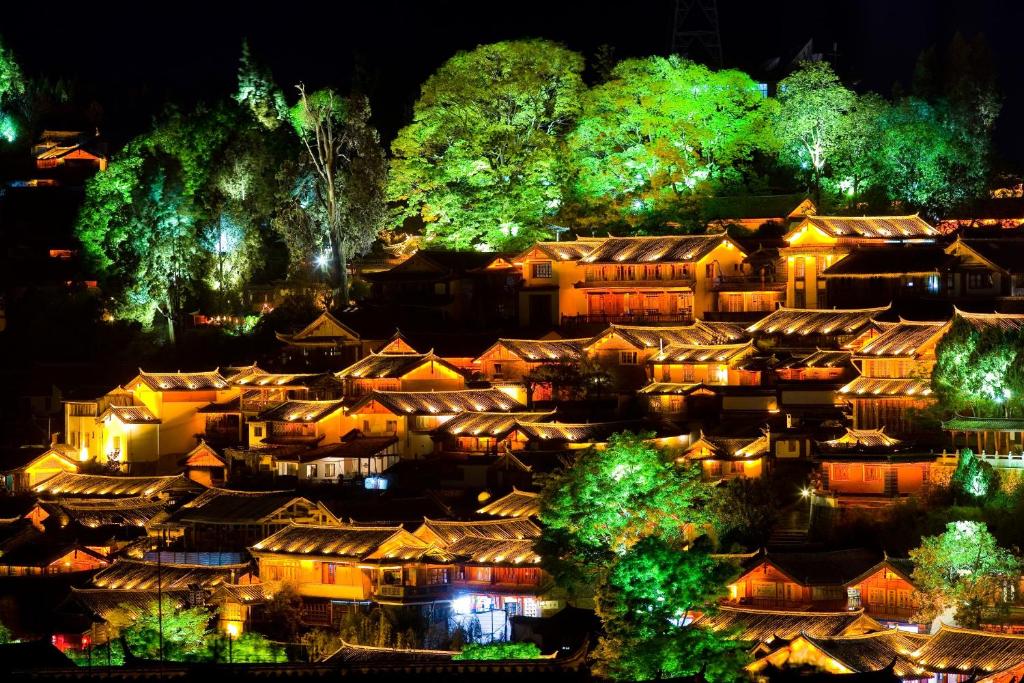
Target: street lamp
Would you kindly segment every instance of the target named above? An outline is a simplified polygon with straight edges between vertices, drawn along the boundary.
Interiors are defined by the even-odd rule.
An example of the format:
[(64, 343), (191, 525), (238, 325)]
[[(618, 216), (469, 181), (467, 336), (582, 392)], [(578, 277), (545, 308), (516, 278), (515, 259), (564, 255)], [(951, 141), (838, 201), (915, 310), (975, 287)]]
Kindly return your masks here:
[(238, 635), (238, 626), (233, 623), (228, 623), (226, 628), (229, 646), (229, 664), (233, 664), (233, 641)]
[(808, 532), (810, 531), (811, 525), (813, 518), (813, 508), (814, 500), (813, 491), (810, 487), (806, 487), (801, 490), (801, 496), (808, 499), (809, 505)]

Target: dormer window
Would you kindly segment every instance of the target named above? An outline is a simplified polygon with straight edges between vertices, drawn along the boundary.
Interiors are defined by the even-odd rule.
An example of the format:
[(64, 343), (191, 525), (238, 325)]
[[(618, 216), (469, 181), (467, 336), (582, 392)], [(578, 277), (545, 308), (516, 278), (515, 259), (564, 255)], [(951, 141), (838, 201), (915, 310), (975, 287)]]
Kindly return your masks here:
[(550, 261), (544, 261), (542, 262), (536, 262), (531, 264), (531, 277), (538, 279), (548, 279), (553, 277), (552, 264)]

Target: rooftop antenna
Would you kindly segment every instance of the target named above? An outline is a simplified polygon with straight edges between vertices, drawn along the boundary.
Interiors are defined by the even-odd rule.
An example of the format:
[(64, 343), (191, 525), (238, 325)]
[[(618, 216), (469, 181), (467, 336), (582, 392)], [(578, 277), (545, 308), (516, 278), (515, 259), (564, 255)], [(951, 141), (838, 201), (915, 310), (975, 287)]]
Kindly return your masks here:
[(717, 9), (717, 0), (676, 0), (671, 52), (693, 59), (692, 49), (696, 44), (704, 54), (697, 57), (704, 57), (709, 65), (716, 68), (722, 68), (723, 60)]

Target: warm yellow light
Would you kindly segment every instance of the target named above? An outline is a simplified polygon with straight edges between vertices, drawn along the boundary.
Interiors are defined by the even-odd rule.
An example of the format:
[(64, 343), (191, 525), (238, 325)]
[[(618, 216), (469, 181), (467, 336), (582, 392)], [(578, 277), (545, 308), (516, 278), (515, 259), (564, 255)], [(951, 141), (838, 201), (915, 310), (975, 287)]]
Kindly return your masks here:
[(239, 634), (237, 625), (233, 623), (229, 623), (226, 628), (227, 634), (229, 638), (233, 639), (237, 638)]

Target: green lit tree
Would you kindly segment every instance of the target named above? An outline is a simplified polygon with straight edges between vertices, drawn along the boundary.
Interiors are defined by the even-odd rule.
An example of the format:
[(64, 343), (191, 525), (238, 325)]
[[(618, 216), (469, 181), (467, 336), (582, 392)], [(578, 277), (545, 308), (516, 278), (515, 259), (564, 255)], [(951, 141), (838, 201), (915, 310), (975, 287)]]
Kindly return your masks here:
[(1024, 334), (1018, 331), (1003, 330), (993, 327), (980, 331), (962, 318), (956, 318), (949, 331), (936, 347), (936, 363), (932, 372), (931, 385), (943, 408), (950, 412), (1003, 416), (1020, 410), (1024, 388), (1024, 371), (1020, 368), (1024, 360)]
[(352, 258), (366, 253), (377, 238), (385, 223), (385, 194), (387, 164), (377, 131), (370, 124), (370, 106), (367, 97), (354, 95), (345, 99), (332, 90), (326, 89), (307, 94), (304, 85), (299, 85), (299, 101), (290, 111), (292, 125), (305, 146), (306, 179), (295, 199), (308, 217), (305, 227), (316, 226), (321, 231), (322, 239), (332, 253), (341, 301), (347, 303), (349, 296), (349, 263)]
[(942, 534), (923, 538), (920, 546), (910, 551), (910, 558), (914, 565), (912, 578), (922, 600), (916, 619), (927, 622), (951, 612), (959, 625), (969, 628), (978, 628), (987, 613), (999, 614), (1007, 609), (1020, 577), (1020, 563), (1010, 552), (998, 546), (995, 539), (983, 522), (959, 521), (949, 523)]
[(288, 116), (288, 109), (283, 92), (277, 87), (268, 68), (257, 62), (251, 53), (248, 40), (243, 40), (238, 73), (238, 87), (234, 97), (235, 101), (248, 110), (259, 124), (269, 130), (276, 130)]
[(830, 157), (831, 175), (827, 184), (832, 191), (853, 203), (857, 202), (865, 192), (878, 185), (880, 181), (878, 145), (884, 130), (884, 123), (890, 106), (886, 100), (874, 93), (867, 93), (856, 97), (853, 105), (845, 118), (843, 132), (838, 141), (835, 153)]
[(958, 465), (951, 478), (951, 483), (956, 493), (966, 497), (973, 503), (997, 491), (999, 486), (999, 475), (990, 464), (977, 458), (971, 449), (964, 449), (959, 454)]
[(496, 42), (453, 56), (424, 82), (411, 124), (400, 131), (393, 143), (388, 197), (399, 207), (393, 219), (398, 227), (411, 218), (422, 221), (426, 241), (457, 249), (508, 249), (527, 244), (546, 234), (544, 223), (560, 209), (565, 170), (561, 145), (580, 111), (582, 57), (557, 44), (540, 40)]
[(26, 80), (11, 50), (0, 41), (0, 137), (8, 143), (14, 142), (19, 137), (19, 126), (16, 112), (23, 107), (27, 87)]
[(10, 629), (4, 624), (0, 621), (0, 644), (5, 644), (9, 643), (13, 641), (13, 635)]
[(624, 60), (615, 66), (608, 81), (590, 89), (583, 98), (583, 111), (568, 141), (574, 173), (574, 194), (582, 204), (581, 215), (595, 222), (612, 218), (640, 225), (678, 214), (682, 208), (693, 205), (697, 198), (725, 186), (742, 184), (754, 153), (775, 151), (769, 124), (775, 101), (763, 99), (752, 78), (736, 70), (715, 71), (676, 56)]
[(522, 643), (502, 643), (472, 644), (468, 645), (458, 654), (452, 658), (456, 660), (501, 660), (536, 659), (541, 656), (541, 652), (536, 644), (528, 642)]
[(803, 62), (797, 70), (779, 83), (778, 90), (779, 111), (775, 121), (775, 130), (782, 147), (782, 161), (809, 175), (812, 187), (816, 194), (820, 194), (821, 182), (828, 164), (842, 146), (848, 123), (847, 119), (856, 102), (856, 95), (843, 85), (827, 62)]
[(200, 606), (181, 609), (171, 598), (163, 597), (162, 614), (155, 600), (140, 614), (121, 630), (121, 637), (134, 656), (154, 660), (160, 658), (161, 633), (163, 645), (163, 659), (173, 661), (184, 661), (201, 655), (206, 649), (208, 628), (212, 615), (205, 607)]
[(715, 488), (701, 480), (699, 468), (679, 465), (645, 441), (646, 436), (624, 433), (611, 436), (607, 449), (585, 451), (570, 468), (552, 479), (542, 493), (541, 518), (545, 526), (545, 559), (560, 584), (577, 591), (583, 588), (593, 591), (605, 631), (594, 654), (599, 674), (619, 680), (639, 680), (692, 675), (702, 670), (710, 681), (731, 680), (739, 675), (742, 650), (716, 633), (691, 627), (693, 610), (711, 610), (727, 582), (728, 572), (697, 543), (685, 549), (688, 537), (714, 522)]

